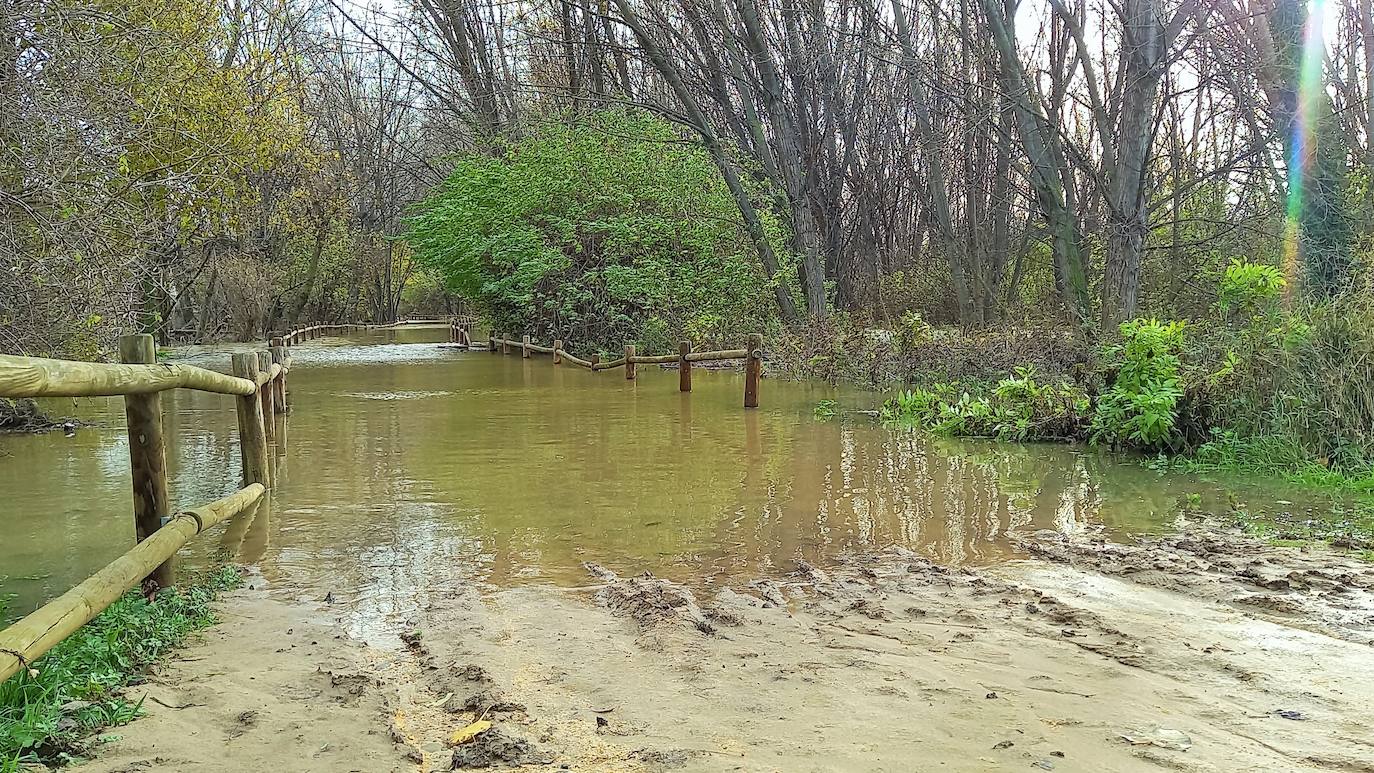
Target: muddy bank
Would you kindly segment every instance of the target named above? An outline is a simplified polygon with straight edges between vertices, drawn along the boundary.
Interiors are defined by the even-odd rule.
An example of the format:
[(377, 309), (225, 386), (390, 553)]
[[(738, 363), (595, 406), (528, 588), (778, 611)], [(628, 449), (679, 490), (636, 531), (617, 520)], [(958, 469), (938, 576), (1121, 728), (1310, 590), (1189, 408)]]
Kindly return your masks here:
[(16, 399), (0, 398), (0, 433), (39, 433), (60, 430), (70, 433), (82, 425), (74, 419), (52, 416), (43, 411), (34, 399)]
[(1130, 544), (1113, 543), (1101, 537), (1071, 538), (1055, 532), (1039, 532), (1013, 540), (1037, 557), (1051, 562), (1123, 578), (1138, 584), (1225, 604), (1254, 617), (1314, 631), (1366, 645), (1374, 645), (1374, 565), (1351, 552), (1314, 545), (1299, 548), (1275, 546), (1265, 540), (1200, 522), (1185, 527), (1180, 533), (1156, 538), (1143, 537)]
[(275, 599), (258, 576), (217, 604), (221, 622), (149, 674), (144, 683), (126, 690), (130, 700), (141, 701), (145, 716), (126, 726), (107, 730), (94, 760), (73, 769), (95, 773), (134, 773), (138, 771), (284, 771), (312, 773), (368, 772), (387, 773), (414, 770), (397, 753), (386, 723), (387, 691), (379, 684), (368, 648), (341, 635), (327, 609)]
[[(1341, 556), (1244, 545), (1239, 554), (1260, 567), (1238, 562), (1229, 575), (1214, 548), (1206, 556), (1161, 540), (1123, 553), (1114, 546), (1042, 541), (1050, 561), (1029, 561), (983, 573), (945, 568), (895, 547), (822, 568), (800, 563), (793, 572), (730, 587), (686, 586), (647, 575), (629, 576), (589, 563), (587, 587), (498, 589), (455, 583), (429, 588), (427, 606), (392, 637), (365, 648), (299, 616), (329, 613), (328, 606), (289, 604), (252, 592), (232, 598), (217, 638), (155, 679), (160, 700), (87, 770), (240, 770), (245, 769), (431, 771), (517, 766), (533, 770), (638, 771), (787, 771), (1038, 770), (1093, 771), (1374, 770), (1374, 685), (1352, 675), (1368, 673), (1374, 654), (1348, 609), (1307, 603), (1324, 592), (1354, 606), (1370, 603), (1369, 569)], [(1309, 580), (1249, 591), (1295, 601), (1285, 613), (1235, 601), (1247, 575), (1258, 583), (1285, 569)], [(1314, 581), (1344, 568), (1339, 593)], [(1175, 563), (1127, 572), (1128, 559)]]

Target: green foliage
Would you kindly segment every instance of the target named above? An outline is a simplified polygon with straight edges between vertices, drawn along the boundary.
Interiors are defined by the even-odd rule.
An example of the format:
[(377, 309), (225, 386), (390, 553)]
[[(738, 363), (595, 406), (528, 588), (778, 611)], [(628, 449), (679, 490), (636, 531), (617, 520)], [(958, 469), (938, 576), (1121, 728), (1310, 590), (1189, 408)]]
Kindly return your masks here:
[(837, 415), (837, 404), (835, 400), (827, 399), (819, 401), (813, 410), (813, 414), (817, 419), (826, 420), (833, 418)]
[[(1237, 449), (1257, 444), (1270, 456), (1277, 445), (1296, 453), (1281, 464), (1310, 477), (1318, 469), (1337, 477), (1364, 479), (1374, 468), (1374, 386), (1366, 365), (1374, 355), (1374, 300), (1365, 289), (1328, 302), (1252, 316), (1241, 326), (1214, 326), (1208, 336), (1190, 344), (1189, 360), (1224, 363), (1212, 379), (1198, 382), (1192, 399), (1205, 423), (1193, 444), (1212, 450)], [(1211, 454), (1208, 464), (1219, 464), (1224, 460), (1248, 467), (1254, 456), (1246, 453), (1242, 457)], [(1236, 443), (1218, 442), (1218, 432), (1234, 438)]]
[(911, 352), (922, 343), (930, 339), (932, 332), (931, 326), (926, 322), (918, 312), (909, 311), (902, 314), (896, 330), (896, 344), (900, 352)]
[(9, 772), (28, 762), (65, 763), (82, 756), (86, 738), (101, 728), (127, 723), (137, 716), (142, 704), (129, 702), (118, 691), (194, 631), (216, 622), (210, 604), (217, 594), (240, 583), (238, 570), (226, 568), (186, 587), (166, 590), (150, 602), (137, 591), (131, 591), (32, 665), (32, 672), (20, 672), (0, 685), (0, 771)]
[(887, 401), (879, 414), (885, 421), (916, 424), (943, 435), (994, 438), (1002, 440), (1065, 439), (1074, 437), (1080, 429), (1090, 407), (1089, 397), (1082, 390), (1066, 382), (1055, 384), (1039, 383), (1032, 369), (1019, 367), (1015, 374), (996, 383), (987, 395), (976, 396), (951, 384), (943, 383), (926, 388), (903, 391)]
[(1287, 282), (1276, 267), (1233, 259), (1224, 272), (1218, 290), (1218, 306), (1223, 313), (1253, 311), (1279, 296)]
[[(775, 306), (728, 189), (706, 150), (684, 141), (670, 124), (643, 111), (612, 110), (578, 118), (574, 124), (546, 122), (498, 157), (461, 156), (447, 180), (410, 217), (408, 238), (419, 261), (439, 271), (452, 291), (475, 302), (494, 326), (547, 338), (559, 337), (580, 346), (614, 348), (636, 339), (652, 354), (673, 341), (670, 332), (692, 332), (702, 342), (769, 326)], [(781, 245), (779, 226), (769, 220), (770, 236)]]
[(1167, 447), (1175, 440), (1178, 404), (1184, 393), (1180, 354), (1185, 340), (1183, 323), (1138, 319), (1120, 324), (1122, 341), (1107, 348), (1102, 356), (1107, 368), (1115, 373), (1110, 386), (1099, 396), (1092, 422), (1091, 437), (1096, 442), (1133, 445), (1145, 448)]

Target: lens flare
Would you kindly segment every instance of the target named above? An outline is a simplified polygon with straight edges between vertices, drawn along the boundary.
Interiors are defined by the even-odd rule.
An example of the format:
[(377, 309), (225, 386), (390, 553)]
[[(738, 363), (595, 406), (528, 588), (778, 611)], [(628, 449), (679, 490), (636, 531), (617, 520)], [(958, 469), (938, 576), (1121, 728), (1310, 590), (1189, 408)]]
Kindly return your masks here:
[(1284, 233), (1284, 270), (1288, 283), (1286, 292), (1297, 286), (1299, 279), (1301, 218), (1305, 201), (1305, 184), (1313, 165), (1317, 135), (1315, 128), (1322, 95), (1322, 71), (1324, 51), (1324, 19), (1327, 13), (1327, 0), (1312, 0), (1305, 25), (1298, 76), (1297, 91), (1288, 164), (1289, 175)]

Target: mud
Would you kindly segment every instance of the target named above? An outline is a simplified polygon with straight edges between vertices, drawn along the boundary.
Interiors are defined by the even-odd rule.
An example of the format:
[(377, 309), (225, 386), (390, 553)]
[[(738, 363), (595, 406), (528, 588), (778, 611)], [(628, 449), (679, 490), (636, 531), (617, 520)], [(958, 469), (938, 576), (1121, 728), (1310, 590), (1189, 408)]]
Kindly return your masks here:
[(1374, 643), (1374, 565), (1344, 551), (1313, 544), (1302, 548), (1277, 547), (1264, 540), (1201, 523), (1188, 526), (1179, 534), (1156, 538), (1142, 538), (1133, 544), (1117, 544), (1098, 538), (1070, 538), (1054, 532), (1039, 532), (1017, 540), (1036, 557), (1078, 568), (1085, 568), (1152, 587), (1161, 588), (1242, 608), (1247, 614), (1363, 644)]
[[(846, 558), (836, 566), (797, 565), (773, 577), (721, 588), (587, 566), (593, 585), (572, 591), (543, 587), (504, 589), (454, 583), (429, 588), (425, 610), (399, 623), (393, 638), (366, 646), (290, 620), (318, 614), (311, 606), (252, 594), (232, 597), (214, 639), (165, 671), (149, 686), (183, 711), (154, 706), (85, 770), (115, 771), (141, 761), (169, 770), (259, 770), (257, 762), (288, 770), (441, 770), (497, 768), (600, 771), (1161, 771), (1374, 771), (1374, 686), (1364, 677), (1374, 660), (1361, 610), (1371, 602), (1370, 569), (1335, 551), (1278, 549), (1209, 531), (1127, 545), (1032, 536), (1027, 544), (1046, 558), (979, 572), (942, 567), (899, 547)], [(491, 726), (455, 746), (453, 733), (487, 721)], [(318, 645), (291, 644), (287, 627)], [(1281, 604), (1250, 603), (1261, 594)]]

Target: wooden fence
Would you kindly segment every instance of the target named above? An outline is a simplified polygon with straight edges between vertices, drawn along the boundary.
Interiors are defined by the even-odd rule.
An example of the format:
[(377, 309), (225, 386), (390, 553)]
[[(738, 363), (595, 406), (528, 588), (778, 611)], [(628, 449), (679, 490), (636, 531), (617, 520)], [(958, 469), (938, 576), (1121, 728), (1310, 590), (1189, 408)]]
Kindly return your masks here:
[(279, 336), (273, 336), (271, 340), (276, 341), (279, 337), (282, 345), (290, 346), (327, 335), (345, 335), (360, 331), (391, 328), (419, 324), (449, 325), (450, 331), (450, 340), (458, 341), (454, 331), (461, 328), (469, 335), (476, 320), (470, 315), (455, 315), (446, 318), (426, 319), (407, 319), (385, 324), (355, 323), (332, 324), (314, 323), (294, 329)]
[[(763, 352), (762, 334), (749, 335), (746, 348), (727, 350), (693, 352), (690, 342), (680, 341), (677, 354), (659, 355), (637, 355), (635, 345), (628, 344), (623, 347), (623, 356), (602, 362), (598, 354), (592, 354), (589, 359), (582, 359), (564, 349), (564, 342), (556, 339), (550, 347), (532, 343), (530, 335), (525, 335), (518, 341), (510, 339), (506, 333), (493, 334), (489, 338), (488, 349), (492, 352), (509, 353), (512, 347), (518, 346), (524, 358), (529, 359), (532, 352), (552, 355), (552, 363), (556, 366), (565, 362), (596, 372), (620, 367), (624, 367), (626, 380), (636, 379), (636, 366), (640, 364), (677, 364), (679, 371), (679, 387), (682, 392), (691, 392), (693, 363), (745, 360), (744, 408), (758, 407), (759, 387)], [(471, 347), (470, 340), (454, 339)]]
[[(174, 580), (171, 558), (189, 540), (214, 525), (255, 507), (272, 484), (268, 445), (274, 433), (274, 416), (287, 410), (286, 378), (291, 364), (288, 348), (279, 342), (267, 350), (232, 355), (232, 376), (184, 364), (158, 364), (152, 335), (133, 335), (120, 338), (120, 365), (0, 355), (0, 398), (124, 396), (134, 500), (135, 547), (83, 582), (0, 633), (0, 682), (26, 667), (142, 581), (150, 588), (169, 586)], [(225, 498), (172, 515), (169, 501), (160, 393), (177, 387), (234, 396), (236, 405), (244, 487)]]

